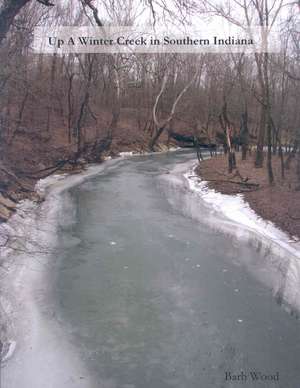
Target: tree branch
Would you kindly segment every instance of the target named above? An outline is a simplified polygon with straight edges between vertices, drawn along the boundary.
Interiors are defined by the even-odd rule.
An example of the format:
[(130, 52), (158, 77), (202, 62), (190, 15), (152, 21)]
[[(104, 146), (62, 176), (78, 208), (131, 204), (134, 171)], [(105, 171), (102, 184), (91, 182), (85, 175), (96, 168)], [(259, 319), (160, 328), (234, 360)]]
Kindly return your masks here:
[(46, 6), (54, 6), (55, 4), (50, 2), (49, 0), (38, 0), (36, 1)]

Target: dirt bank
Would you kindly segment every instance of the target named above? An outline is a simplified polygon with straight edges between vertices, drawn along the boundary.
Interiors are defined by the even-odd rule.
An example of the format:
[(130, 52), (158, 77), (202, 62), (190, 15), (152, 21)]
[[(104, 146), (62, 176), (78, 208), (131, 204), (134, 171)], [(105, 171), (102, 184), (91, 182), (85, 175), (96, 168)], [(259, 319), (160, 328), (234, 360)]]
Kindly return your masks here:
[[(122, 152), (126, 152), (143, 153), (149, 151), (149, 136), (138, 136), (133, 133), (131, 138), (126, 131), (120, 129), (117, 136), (111, 141), (103, 138), (95, 143), (95, 138), (91, 143), (92, 145), (84, 149), (80, 158), (74, 159), (77, 150), (72, 145), (68, 145), (67, 141), (59, 134), (47, 137), (45, 134), (32, 133), (29, 137), (28, 132), (19, 134), (13, 143), (8, 145), (0, 142), (0, 223), (8, 220), (10, 216), (14, 213), (18, 202), (24, 199), (41, 200), (34, 190), (35, 185), (37, 181), (55, 173), (75, 173), (83, 171), (89, 163), (101, 163), (107, 156), (116, 157)], [(156, 147), (157, 151), (164, 151), (171, 147), (177, 146), (174, 142), (169, 142), (167, 136), (163, 135), (160, 142)]]
[(227, 165), (227, 161), (223, 155), (219, 155), (210, 159), (203, 161), (196, 170), (197, 174), (204, 180), (208, 181), (208, 186), (224, 194), (237, 194), (242, 193), (245, 199), (256, 213), (262, 217), (272, 222), (292, 236), (296, 236), (300, 239), (300, 192), (295, 189), (300, 182), (297, 182), (295, 162), (292, 162), (289, 170), (286, 170), (286, 176), (284, 180), (281, 179), (280, 164), (279, 158), (275, 156), (273, 159), (273, 166), (276, 185), (270, 187), (265, 168), (261, 169), (254, 168), (254, 163), (251, 156), (245, 161), (241, 161), (241, 155), (237, 152), (237, 161), (238, 171), (241, 176), (246, 179), (250, 185), (243, 185), (233, 182), (241, 182), (241, 178), (236, 175), (236, 173), (228, 174)]

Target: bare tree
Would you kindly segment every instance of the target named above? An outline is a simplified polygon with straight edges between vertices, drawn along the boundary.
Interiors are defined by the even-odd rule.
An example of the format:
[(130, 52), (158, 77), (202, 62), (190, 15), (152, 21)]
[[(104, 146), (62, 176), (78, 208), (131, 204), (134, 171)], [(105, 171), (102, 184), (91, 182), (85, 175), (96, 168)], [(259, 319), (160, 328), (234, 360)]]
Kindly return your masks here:
[(172, 104), (172, 106), (168, 116), (160, 120), (158, 118), (158, 105), (163, 94), (166, 88), (169, 77), (170, 76), (166, 68), (162, 80), (160, 89), (155, 99), (152, 112), (154, 124), (155, 124), (155, 131), (154, 135), (150, 141), (149, 146), (150, 150), (154, 150), (155, 145), (166, 127), (171, 121), (174, 116), (177, 106), (179, 102), (183, 96), (194, 83), (199, 75), (199, 70), (194, 71), (194, 75), (192, 77), (189, 82), (187, 82), (177, 95)]

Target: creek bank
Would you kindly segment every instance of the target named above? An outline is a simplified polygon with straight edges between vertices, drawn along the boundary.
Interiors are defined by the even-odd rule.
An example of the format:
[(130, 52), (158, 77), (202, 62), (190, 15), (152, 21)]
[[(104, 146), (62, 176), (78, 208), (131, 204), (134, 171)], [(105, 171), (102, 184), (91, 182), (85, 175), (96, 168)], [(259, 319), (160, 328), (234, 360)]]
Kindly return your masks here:
[[(48, 176), (55, 174), (77, 174), (86, 170), (89, 165), (94, 163), (99, 164), (103, 163), (108, 158), (116, 158), (120, 156), (133, 155), (140, 155), (147, 154), (148, 150), (139, 150), (135, 147), (127, 148), (124, 151), (115, 149), (105, 152), (99, 157), (94, 162), (83, 157), (74, 162), (58, 163), (52, 167), (43, 168), (40, 172), (36, 174), (30, 173), (26, 174), (21, 172), (15, 172), (13, 168), (9, 168), (0, 161), (0, 223), (5, 222), (16, 212), (18, 203), (23, 200), (29, 199), (38, 203), (42, 201), (43, 197), (35, 191), (35, 185), (40, 179), (44, 179)], [(178, 148), (173, 144), (168, 145), (162, 144), (158, 144), (157, 147), (158, 152), (165, 152)]]
[[(36, 251), (43, 255), (43, 246), (40, 242), (41, 238), (36, 236), (37, 233), (41, 233), (43, 229), (50, 229), (43, 227), (39, 227), (36, 222), (36, 212), (40, 210), (44, 213), (45, 219), (49, 218), (48, 211), (55, 214), (49, 219), (53, 221), (58, 215), (51, 207), (59, 208), (58, 200), (58, 196), (65, 190), (77, 184), (94, 175), (99, 174), (104, 167), (106, 161), (116, 162), (122, 158), (132, 156), (146, 155), (151, 153), (146, 152), (128, 151), (124, 151), (116, 154), (104, 156), (101, 163), (88, 164), (82, 158), (77, 165), (70, 168), (61, 169), (54, 174), (50, 175), (43, 179), (36, 180), (30, 191), (20, 194), (18, 191), (9, 193), (9, 196), (16, 196), (17, 200), (12, 200), (0, 194), (0, 198), (10, 211), (5, 212), (0, 225), (0, 258), (1, 276), (7, 285), (8, 273), (11, 280), (11, 290), (3, 289), (3, 283), (0, 292), (0, 358), (3, 362), (10, 358), (13, 353), (16, 346), (14, 327), (11, 317), (15, 309), (14, 282), (20, 277), (24, 278), (28, 277), (25, 262), (23, 256), (28, 254), (30, 263), (32, 261)], [(160, 145), (159, 152), (171, 152), (179, 149), (174, 147), (167, 147)], [(50, 206), (47, 204), (52, 201), (56, 205)], [(19, 259), (20, 254), (22, 257), (22, 265)], [(61, 186), (60, 181), (66, 181)], [(48, 193), (53, 198), (48, 199)], [(19, 260), (14, 260), (16, 255)], [(20, 267), (24, 268), (24, 272)], [(15, 282), (19, 283), (19, 279)]]
[[(54, 382), (55, 378), (55, 372), (59, 366), (58, 370), (63, 370), (63, 377), (68, 377), (64, 372), (71, 372), (72, 376), (72, 386), (88, 387), (88, 388), (97, 386), (97, 384), (88, 382), (87, 379), (88, 374), (87, 373), (78, 360), (74, 360), (72, 355), (77, 354), (76, 349), (69, 348), (69, 346), (65, 347), (65, 345), (62, 341), (65, 335), (69, 334), (61, 331), (61, 329), (65, 330), (66, 326), (60, 328), (55, 324), (53, 327), (52, 323), (56, 321), (56, 316), (53, 314), (54, 310), (51, 305), (47, 307), (46, 316), (44, 311), (41, 315), (38, 311), (42, 308), (43, 310), (46, 305), (41, 297), (45, 293), (49, 296), (49, 290), (47, 287), (49, 280), (49, 275), (44, 279), (40, 279), (42, 274), (41, 271), (28, 271), (28, 262), (32, 261), (31, 257), (27, 255), (24, 259), (24, 261), (27, 265), (27, 270), (22, 275), (19, 282), (19, 291), (17, 294), (24, 298), (23, 303), (19, 302), (17, 312), (19, 316), (12, 316), (17, 323), (22, 325), (22, 320), (16, 318), (25, 316), (22, 311), (24, 307), (30, 314), (26, 319), (28, 323), (28, 329), (32, 332), (37, 332), (37, 334), (34, 338), (39, 338), (34, 341), (34, 346), (33, 350), (31, 349), (32, 337), (31, 335), (24, 337), (28, 339), (26, 343), (21, 343), (23, 336), (17, 336), (17, 350), (14, 356), (14, 359), (5, 366), (4, 370), (4, 374), (13, 378), (16, 373), (18, 376), (18, 381), (26, 380), (27, 376), (26, 375), (27, 371), (38, 372), (36, 377), (32, 372), (31, 380), (34, 379), (36, 386), (46, 386), (48, 387), (59, 386)], [(42, 209), (46, 207), (46, 212), (48, 220), (58, 221), (62, 218), (62, 214), (66, 215), (67, 206), (70, 202), (67, 194), (69, 188), (82, 182), (86, 177), (90, 177), (93, 174), (100, 174), (102, 167), (105, 171), (106, 167), (112, 172), (119, 172), (122, 165), (127, 166), (130, 164), (135, 164), (133, 160), (129, 161), (127, 160), (123, 162), (120, 159), (108, 161), (106, 164), (90, 166), (87, 171), (81, 174), (64, 177), (60, 175), (50, 177), (40, 182), (37, 188), (42, 194), (47, 193), (45, 201), (38, 207)], [(168, 205), (167, 208), (167, 213), (161, 215), (161, 207), (157, 205), (157, 201), (153, 202), (154, 208), (149, 212), (147, 203), (145, 204), (141, 198), (146, 198), (150, 191), (150, 187), (155, 185), (149, 183), (149, 186), (141, 185), (141, 188), (144, 192), (146, 196), (140, 197), (140, 203), (145, 205), (144, 210), (148, 212), (149, 216), (154, 215), (153, 219), (154, 221), (155, 230), (157, 230), (157, 226), (163, 219), (171, 221), (166, 224), (164, 229), (167, 236), (165, 239), (165, 245), (158, 244), (157, 248), (159, 251), (159, 255), (154, 255), (154, 257), (159, 257), (161, 245), (167, 247), (169, 243), (171, 248), (177, 241), (176, 235), (181, 236), (181, 240), (186, 248), (190, 249), (190, 246), (194, 245), (189, 240), (191, 234), (195, 235), (193, 239), (195, 244), (194, 257), (197, 261), (194, 263), (198, 263), (199, 255), (201, 244), (198, 246), (199, 239), (202, 239), (202, 243), (206, 242), (206, 237), (205, 233), (200, 234), (195, 224), (188, 221), (188, 228), (184, 227), (178, 220), (176, 215), (176, 222), (173, 218), (173, 211), (171, 214)], [(146, 169), (137, 169), (142, 174), (139, 179), (144, 179), (145, 172), (152, 176), (152, 172), (162, 173), (161, 178), (158, 179), (165, 179), (173, 181), (175, 178), (175, 187), (173, 184), (166, 186), (166, 193), (172, 194), (172, 197), (167, 195), (171, 202), (174, 198), (173, 194), (177, 194), (182, 198), (186, 192), (187, 206), (194, 204), (198, 204), (198, 199), (194, 201), (189, 190), (185, 190), (186, 185), (183, 185), (184, 181), (182, 175), (184, 173), (189, 169), (194, 161), (186, 163), (178, 163), (179, 158), (176, 159), (177, 163), (175, 163), (176, 169), (181, 169), (182, 173), (173, 175), (169, 167), (167, 168), (162, 168), (165, 166), (155, 164), (152, 157), (151, 157), (148, 165), (144, 167)], [(130, 210), (130, 214), (135, 215), (137, 200), (136, 189), (139, 185), (136, 183), (142, 183), (138, 179), (134, 185), (128, 178), (132, 176), (132, 170), (128, 167), (127, 172), (128, 176), (122, 174), (118, 174), (122, 177), (123, 185), (117, 180), (117, 176), (114, 176), (112, 180), (114, 184), (109, 192), (104, 196), (110, 200), (106, 204), (97, 199), (97, 204), (102, 208), (106, 208), (108, 216), (99, 218), (100, 220), (107, 219), (108, 223), (111, 218), (113, 218), (110, 211), (111, 207), (111, 203), (115, 203), (118, 197), (115, 197), (115, 193), (117, 192), (116, 187), (124, 189), (126, 186), (131, 188), (127, 194), (127, 198), (123, 190), (119, 190), (120, 198), (131, 199), (134, 211)], [(175, 267), (174, 281), (175, 289), (175, 297), (183, 295), (180, 288), (180, 293), (176, 293), (178, 281), (176, 267), (177, 269), (180, 262), (181, 264), (184, 257), (179, 252), (178, 263)], [(45, 373), (41, 363), (42, 360), (36, 357), (36, 354), (43, 355), (43, 365), (49, 365), (50, 375), (49, 381), (43, 383), (42, 377), (45, 379)], [(210, 211), (202, 213), (201, 210), (203, 201), (201, 201), (201, 207), (196, 206), (194, 210), (198, 209), (194, 213), (199, 217), (210, 218)], [(191, 323), (191, 330), (195, 330), (196, 335), (200, 330), (192, 324), (192, 318), (190, 321), (190, 315), (187, 315), (187, 324)], [(207, 284), (197, 280), (196, 284), (204, 284), (203, 292), (205, 289), (208, 294), (213, 294), (212, 290), (207, 289)], [(125, 200), (123, 209), (125, 209), (126, 220), (127, 222), (128, 208), (128, 202)], [(12, 292), (14, 284), (7, 279), (6, 282), (9, 286), (10, 292)], [(198, 296), (194, 295), (190, 295), (191, 300), (195, 300), (203, 294), (199, 291)], [(141, 221), (148, 220), (147, 214), (141, 213)], [(169, 304), (169, 296), (170, 284), (166, 284), (166, 289), (168, 290), (167, 307)], [(200, 274), (204, 266), (201, 262), (201, 270), (197, 265), (195, 271)], [(215, 240), (213, 230), (211, 233), (213, 239), (212, 246), (218, 245)], [(161, 220), (156, 218), (156, 212), (153, 210), (158, 210), (162, 218)], [(175, 191), (177, 179), (182, 188)], [(44, 268), (45, 275), (49, 274), (51, 268), (47, 267)], [(167, 253), (170, 257), (171, 262), (173, 262), (173, 252), (171, 251)], [(7, 386), (21, 386), (19, 385), (7, 383), (8, 380), (4, 380)], [(218, 302), (219, 296), (223, 292), (217, 292), (215, 302)], [(103, 188), (107, 187), (107, 182), (103, 182), (102, 190), (100, 189), (101, 194), (103, 192)], [(38, 217), (37, 221), (45, 222), (45, 217)], [(40, 228), (33, 227), (42, 233), (45, 228), (43, 227), (38, 227)], [(53, 357), (50, 359), (51, 363), (49, 364), (49, 355), (57, 355), (57, 351), (59, 357)], [(127, 262), (123, 272), (126, 272), (126, 277), (128, 272)], [(150, 260), (146, 260), (146, 262), (152, 262), (151, 258), (154, 252), (150, 252)], [(163, 283), (166, 283), (166, 276), (161, 276)], [(222, 271), (223, 266), (219, 267), (218, 264), (215, 269)], [(34, 267), (34, 269), (40, 269), (39, 263), (37, 260), (35, 263), (39, 268)], [(216, 263), (215, 260), (208, 260), (208, 266), (213, 262)], [(187, 344), (188, 355), (190, 352), (190, 343)], [(212, 271), (213, 279), (215, 279), (216, 270)], [(217, 220), (222, 224), (222, 218), (218, 216)], [(25, 360), (25, 365), (17, 362), (21, 360)], [(96, 278), (97, 283), (104, 283), (99, 281), (98, 274)], [(148, 228), (145, 229), (146, 237), (148, 237)], [(100, 231), (96, 234), (99, 236), (104, 236)], [(21, 385), (26, 388), (30, 386), (23, 383)], [(88, 190), (94, 191), (93, 184)], [(129, 262), (129, 270), (134, 267)], [(212, 333), (212, 338), (216, 337), (214, 330)], [(207, 342), (210, 349), (211, 342), (211, 339)], [(136, 220), (134, 216), (132, 220), (136, 225)], [(135, 241), (137, 235), (139, 234), (133, 233)], [(174, 251), (177, 255), (177, 244)], [(75, 303), (77, 303), (78, 298), (74, 297)], [(224, 318), (220, 318), (220, 322), (224, 322)], [(203, 231), (208, 229), (205, 224)], [(66, 381), (63, 379), (58, 376), (60, 381)], [(128, 229), (128, 225), (133, 225), (127, 223), (125, 227)], [(142, 251), (142, 255), (144, 254), (145, 250), (143, 247)], [(196, 338), (193, 333), (190, 338)], [(193, 263), (188, 262), (183, 262), (189, 265)], [(165, 202), (165, 195), (163, 195), (163, 202)], [(55, 231), (53, 227), (48, 231)], [(41, 241), (40, 235), (36, 237)], [(101, 296), (101, 291), (96, 294)], [(171, 349), (174, 354), (176, 354), (175, 350)], [(34, 213), (34, 211), (30, 211), (30, 215)], [(66, 216), (67, 222), (71, 222)], [(76, 288), (79, 286), (76, 280)], [(26, 355), (24, 352), (22, 349), (26, 349)], [(68, 365), (64, 365), (66, 361), (68, 361)], [(103, 365), (100, 361), (97, 365)], [(145, 274), (149, 275), (148, 269)], [(113, 195), (106, 195), (109, 193), (113, 193)], [(47, 242), (49, 242), (49, 235), (47, 238)], [(109, 251), (112, 247), (107, 247)], [(125, 264), (121, 260), (120, 264)], [(222, 286), (223, 281), (219, 282)], [(57, 340), (61, 341), (58, 345)], [(88, 281), (90, 281), (90, 277), (88, 276)], [(49, 215), (49, 211), (54, 213), (50, 214)], [(89, 221), (86, 225), (90, 225)], [(29, 231), (29, 227), (25, 229)], [(109, 237), (107, 241), (111, 241)], [(118, 241), (117, 237), (114, 241)], [(38, 295), (38, 299), (34, 298)], [(206, 299), (201, 297), (198, 299)], [(53, 332), (53, 336), (49, 335)], [(42, 352), (38, 350), (42, 348)], [(207, 361), (211, 363), (211, 359)], [(70, 386), (65, 384), (62, 386)], [(81, 227), (84, 224), (80, 223)], [(120, 245), (117, 242), (117, 247)], [(113, 249), (117, 248), (114, 245)], [(204, 336), (206, 339), (207, 333)], [(179, 385), (184, 387), (184, 384)], [(40, 307), (37, 309), (33, 307)], [(19, 367), (15, 368), (17, 364)], [(117, 207), (116, 211), (119, 212)], [(109, 380), (108, 384), (111, 385)], [(157, 283), (153, 284), (157, 286)], [(25, 287), (25, 294), (24, 291), (24, 286)], [(26, 292), (27, 289), (30, 292)], [(214, 306), (214, 303), (210, 304)], [(245, 306), (245, 303), (241, 304)], [(244, 345), (242, 348), (246, 348)], [(24, 369), (26, 372), (24, 375)], [(56, 205), (59, 206), (57, 209)], [(80, 276), (82, 277), (82, 272)], [(46, 360), (44, 357), (45, 354)], [(157, 263), (159, 263), (158, 259)], [(32, 280), (31, 274), (33, 278)]]
[[(243, 194), (232, 192), (229, 194), (225, 194), (206, 181), (207, 176), (199, 176), (199, 169), (198, 164), (194, 164), (188, 172), (184, 174), (191, 192), (200, 197), (204, 204), (210, 209), (211, 217), (207, 217), (205, 222), (209, 224), (211, 228), (221, 231), (229, 236), (233, 236), (239, 243), (250, 241), (257, 251), (262, 252), (264, 258), (268, 263), (268, 271), (262, 276), (263, 282), (270, 283), (269, 285), (272, 289), (277, 303), (281, 305), (292, 315), (299, 316), (300, 308), (300, 292), (299, 288), (300, 276), (300, 241), (296, 236), (292, 237), (280, 228), (273, 222), (262, 217), (252, 209)], [(277, 271), (284, 274), (284, 282), (280, 285), (273, 281), (272, 271)]]
[[(223, 194), (234, 195), (238, 194), (243, 196), (244, 199), (255, 212), (262, 218), (271, 222), (288, 234), (292, 240), (299, 240), (300, 236), (300, 195), (297, 187), (299, 184), (296, 174), (296, 167), (293, 163), (289, 170), (285, 170), (285, 180), (281, 180), (280, 162), (279, 158), (273, 158), (273, 170), (276, 184), (273, 187), (268, 184), (267, 174), (264, 168), (260, 169), (254, 168), (254, 162), (250, 156), (246, 161), (242, 161), (240, 153), (237, 153), (237, 167), (240, 177), (236, 173), (228, 174), (227, 167), (227, 161), (224, 155), (219, 155), (203, 161), (196, 168), (194, 173), (207, 182), (207, 186)], [(244, 178), (249, 185), (248, 186), (241, 184), (240, 176)]]

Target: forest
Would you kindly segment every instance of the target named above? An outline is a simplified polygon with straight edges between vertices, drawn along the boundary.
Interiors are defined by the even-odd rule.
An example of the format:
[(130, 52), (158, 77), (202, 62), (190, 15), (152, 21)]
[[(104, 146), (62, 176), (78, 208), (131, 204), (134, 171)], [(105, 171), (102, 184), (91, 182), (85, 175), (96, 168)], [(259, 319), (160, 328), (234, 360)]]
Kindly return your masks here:
[[(291, 167), (294, 175), (287, 189), (297, 192), (300, 188), (300, 76), (299, 5), (298, 1), (268, 0), (199, 1), (188, 0), (104, 1), (82, 0), (63, 1), (33, 0), (2, 0), (0, 10), (0, 97), (1, 103), (0, 122), (1, 156), (0, 183), (1, 199), (0, 216), (3, 221), (13, 212), (17, 200), (32, 195), (34, 185), (37, 180), (59, 170), (76, 170), (85, 163), (102, 161), (105, 156), (116, 156), (121, 151), (145, 152), (162, 150), (170, 146), (194, 146), (200, 161), (202, 148), (223, 151), (226, 156), (221, 160), (230, 174), (240, 175), (236, 153), (241, 154), (241, 160), (251, 159), (251, 164), (257, 171), (261, 169), (271, 186), (282, 185)], [(119, 25), (134, 26), (142, 20), (154, 25), (159, 23), (188, 24), (195, 20), (215, 17), (239, 26), (256, 25), (280, 31), (281, 53), (255, 53), (151, 54), (88, 54), (48, 55), (35, 53), (32, 48), (34, 28), (38, 26), (93, 26)], [(245, 176), (239, 178), (241, 183), (247, 180)], [(281, 172), (274, 175), (274, 169)]]
[[(234, 382), (289, 388), (299, 387), (300, 239), (300, 0), (0, 0), (0, 386), (7, 388), (185, 388), (232, 387)], [(115, 50), (115, 36), (109, 32), (130, 31), (119, 35), (119, 49)], [(150, 29), (150, 51), (142, 37)], [(170, 43), (163, 49), (161, 43), (163, 37)], [(69, 45), (66, 37), (73, 36), (75, 41)], [(131, 32), (144, 32), (133, 39)]]

